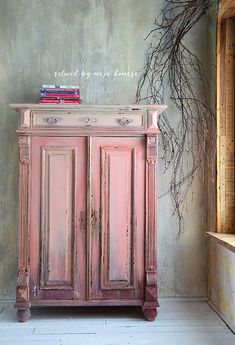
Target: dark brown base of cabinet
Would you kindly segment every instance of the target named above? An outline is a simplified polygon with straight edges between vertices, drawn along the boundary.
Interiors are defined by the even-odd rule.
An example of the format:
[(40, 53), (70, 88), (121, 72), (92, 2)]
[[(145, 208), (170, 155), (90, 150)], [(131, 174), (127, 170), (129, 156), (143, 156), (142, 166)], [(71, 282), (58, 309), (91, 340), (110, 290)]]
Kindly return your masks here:
[[(31, 312), (30, 308), (18, 308), (17, 313), (17, 317), (20, 323), (21, 322), (27, 322), (31, 316)], [(155, 308), (146, 308), (142, 307), (143, 314), (145, 319), (148, 321), (154, 321), (157, 315), (157, 309)], [(44, 303), (44, 306), (48, 306), (50, 305), (45, 305)], [(71, 303), (70, 305), (68, 304), (67, 306), (71, 306)], [(120, 303), (119, 306), (121, 307)], [(112, 305), (115, 306), (115, 304)], [(42, 304), (41, 305), (42, 307)]]
[(17, 317), (20, 322), (27, 322), (29, 319), (31, 315), (31, 313), (30, 308), (27, 308), (23, 309), (18, 309), (17, 313)]

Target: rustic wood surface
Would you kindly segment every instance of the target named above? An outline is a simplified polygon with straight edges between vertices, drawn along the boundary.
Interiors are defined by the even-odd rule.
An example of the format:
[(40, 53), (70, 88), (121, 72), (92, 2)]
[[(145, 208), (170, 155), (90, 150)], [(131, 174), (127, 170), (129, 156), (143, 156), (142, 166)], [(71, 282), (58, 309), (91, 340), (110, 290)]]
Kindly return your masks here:
[(235, 52), (234, 48), (235, 42), (235, 19), (224, 13), (222, 10), (226, 8), (235, 10), (234, 2), (228, 1), (221, 1), (218, 20), (217, 47), (217, 172), (217, 231), (220, 232), (234, 233), (235, 225), (235, 158), (234, 143), (235, 125), (234, 121), (235, 115), (235, 106), (234, 99), (235, 91), (234, 87), (235, 83)]
[[(16, 300), (17, 313), (19, 321), (24, 322), (30, 318), (30, 305), (97, 305), (130, 305), (142, 305), (145, 319), (152, 322), (157, 315), (158, 299), (157, 289), (156, 240), (157, 177), (156, 172), (158, 135), (159, 131), (157, 123), (158, 115), (167, 107), (155, 105), (143, 107), (140, 113), (131, 105), (121, 110), (116, 106), (91, 106), (95, 115), (84, 113), (85, 107), (75, 107), (72, 115), (66, 107), (61, 113), (57, 106), (44, 107), (43, 112), (36, 111), (38, 105), (11, 105), (19, 114), (19, 200), (19, 215), (18, 274)], [(39, 127), (40, 136), (34, 128)], [(85, 125), (80, 123), (80, 119), (85, 120)], [(100, 131), (106, 133), (105, 137), (101, 136)], [(86, 126), (86, 136), (82, 127)]]
[(234, 345), (235, 337), (233, 333), (228, 329), (224, 323), (212, 309), (204, 302), (188, 300), (160, 299), (160, 303), (161, 307), (156, 321), (149, 323), (143, 320), (140, 308), (107, 307), (103, 308), (38, 308), (32, 309), (32, 318), (30, 322), (22, 324), (18, 323), (16, 317), (12, 302), (0, 302), (0, 345), (7, 345), (36, 344), (57, 345), (79, 344), (84, 345), (118, 345), (122, 344), (139, 345), (197, 345), (201, 344), (206, 345)]

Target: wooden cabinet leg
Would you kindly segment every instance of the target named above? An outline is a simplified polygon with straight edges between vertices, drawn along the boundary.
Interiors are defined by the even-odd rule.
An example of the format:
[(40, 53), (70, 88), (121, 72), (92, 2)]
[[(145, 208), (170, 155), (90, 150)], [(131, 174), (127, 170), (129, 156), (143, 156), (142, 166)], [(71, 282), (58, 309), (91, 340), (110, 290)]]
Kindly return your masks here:
[(150, 308), (152, 309), (147, 308), (146, 307), (143, 311), (145, 319), (148, 321), (154, 321), (157, 315), (157, 309), (155, 308)]
[(147, 321), (154, 321), (157, 315), (157, 309), (155, 308), (150, 309), (146, 308), (144, 310), (144, 316)]
[(17, 313), (17, 317), (20, 322), (27, 322), (29, 319), (31, 315), (31, 313), (30, 308), (27, 308), (23, 309), (18, 309)]

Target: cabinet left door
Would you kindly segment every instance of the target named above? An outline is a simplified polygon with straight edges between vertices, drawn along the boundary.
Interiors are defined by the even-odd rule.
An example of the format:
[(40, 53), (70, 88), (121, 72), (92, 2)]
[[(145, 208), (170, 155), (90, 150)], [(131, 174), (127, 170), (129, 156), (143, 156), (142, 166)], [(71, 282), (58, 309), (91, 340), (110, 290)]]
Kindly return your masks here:
[(33, 304), (40, 304), (40, 300), (81, 300), (85, 299), (85, 290), (84, 286), (86, 265), (85, 260), (85, 238), (86, 180), (86, 138), (50, 137), (32, 137), (31, 183), (30, 240), (30, 298)]

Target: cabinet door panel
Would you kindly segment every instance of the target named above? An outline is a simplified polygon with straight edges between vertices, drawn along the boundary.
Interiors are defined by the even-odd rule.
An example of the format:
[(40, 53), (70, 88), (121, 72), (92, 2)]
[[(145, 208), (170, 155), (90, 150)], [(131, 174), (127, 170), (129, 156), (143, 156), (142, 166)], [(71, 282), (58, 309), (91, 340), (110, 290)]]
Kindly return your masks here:
[(42, 185), (41, 190), (42, 194), (41, 209), (41, 241), (42, 245), (41, 258), (41, 288), (46, 289), (52, 289), (56, 287), (65, 288), (72, 288), (73, 284), (73, 256), (72, 258), (74, 239), (74, 187), (75, 183), (74, 178), (74, 171), (76, 155), (76, 147), (44, 147), (42, 149)]
[[(79, 221), (79, 216), (85, 208), (85, 138), (33, 138), (32, 147), (32, 195), (33, 201), (31, 217), (32, 226), (31, 247), (31, 253), (32, 287), (34, 298), (45, 299), (61, 299), (84, 298), (83, 286), (85, 265), (84, 258), (85, 242), (84, 237), (77, 225)], [(40, 243), (39, 249), (37, 249), (37, 243)]]
[(145, 169), (144, 152), (144, 139), (140, 138), (92, 138), (92, 157), (91, 161), (92, 167), (92, 209), (100, 209), (100, 221), (99, 236), (93, 232), (92, 241), (92, 290), (93, 298), (120, 299), (132, 298), (135, 299), (142, 298), (144, 238), (144, 173)]
[(102, 237), (102, 251), (104, 258), (101, 262), (101, 289), (116, 288), (133, 288), (134, 282), (134, 265), (135, 243), (134, 239), (136, 230), (134, 221), (135, 217), (134, 199), (135, 185), (135, 160), (136, 152), (135, 148), (110, 146), (110, 147), (101, 147), (101, 207), (102, 211), (101, 215)]

